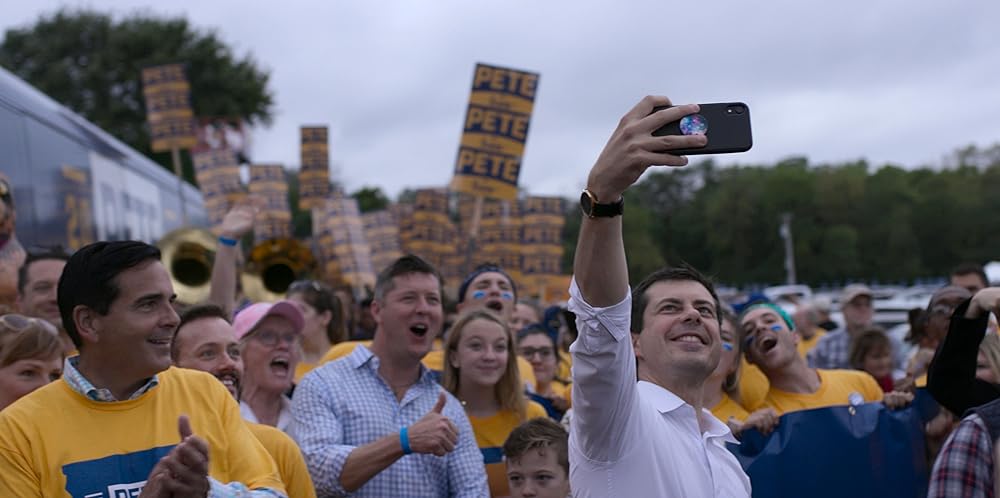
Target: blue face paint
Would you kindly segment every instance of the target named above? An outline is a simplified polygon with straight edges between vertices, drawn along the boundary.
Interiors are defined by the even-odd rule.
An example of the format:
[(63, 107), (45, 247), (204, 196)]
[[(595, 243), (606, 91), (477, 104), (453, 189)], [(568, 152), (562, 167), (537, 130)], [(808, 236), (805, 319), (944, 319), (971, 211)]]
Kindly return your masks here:
[(473, 299), (478, 300), (484, 299), (486, 296), (486, 292), (481, 290), (477, 290), (473, 292), (472, 297)]
[(513, 300), (513, 293), (512, 293), (508, 291), (505, 291), (501, 293), (501, 297), (503, 300), (507, 300), (509, 301)]
[(781, 325), (777, 324), (775, 324), (770, 327), (770, 330), (774, 332), (778, 332), (782, 331), (782, 329)]
[(732, 343), (728, 342), (722, 342), (722, 348), (726, 351), (733, 351), (734, 348)]

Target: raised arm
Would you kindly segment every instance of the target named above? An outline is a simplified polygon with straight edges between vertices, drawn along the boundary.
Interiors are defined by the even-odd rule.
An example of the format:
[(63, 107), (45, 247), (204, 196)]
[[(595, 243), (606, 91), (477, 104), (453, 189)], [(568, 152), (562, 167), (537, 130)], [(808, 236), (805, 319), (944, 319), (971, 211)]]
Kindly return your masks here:
[[(630, 304), (627, 266), (623, 240), (621, 216), (599, 217), (584, 215), (574, 262), (574, 278), (571, 288), (570, 310), (577, 314), (579, 337), (570, 348), (574, 361), (572, 366), (574, 415), (571, 432), (576, 445), (589, 459), (604, 461), (616, 460), (621, 454), (628, 417), (632, 415), (635, 396), (635, 361), (629, 329)], [(666, 152), (674, 148), (703, 146), (706, 142), (703, 136), (675, 136), (653, 137), (652, 132), (663, 125), (697, 111), (697, 106), (680, 106), (652, 114), (654, 107), (671, 105), (667, 97), (647, 97), (624, 116), (588, 176), (588, 191), (600, 204), (612, 204), (652, 165), (684, 166), (687, 158), (672, 155)]]
[[(704, 136), (673, 136), (653, 137), (652, 132), (665, 124), (698, 111), (697, 105), (678, 106), (650, 115), (655, 107), (672, 105), (667, 97), (647, 96), (622, 118), (589, 174), (587, 188), (600, 204), (616, 203), (625, 191), (652, 165), (682, 166), (687, 164), (687, 158), (668, 154), (669, 149), (704, 146), (706, 142)], [(606, 307), (620, 302), (624, 293), (628, 292), (628, 275), (623, 241), (621, 216), (609, 217), (583, 217), (574, 263), (575, 278), (585, 301), (593, 307)]]
[(985, 334), (991, 310), (1000, 313), (1000, 288), (990, 287), (979, 291), (970, 301), (959, 306), (952, 315), (948, 334), (942, 342), (928, 370), (928, 390), (939, 403), (953, 413), (959, 416), (968, 409), (988, 402), (1000, 397), (1000, 386), (976, 379), (975, 374), (979, 346)]
[[(257, 210), (250, 202), (234, 206), (226, 215), (219, 229), (220, 235), (212, 270), (210, 287), (209, 302), (222, 308), (226, 315), (231, 317), (235, 306), (237, 275), (237, 264), (241, 248), (239, 242), (245, 234), (251, 230)], [(224, 243), (224, 239), (228, 241), (236, 241), (236, 244)]]

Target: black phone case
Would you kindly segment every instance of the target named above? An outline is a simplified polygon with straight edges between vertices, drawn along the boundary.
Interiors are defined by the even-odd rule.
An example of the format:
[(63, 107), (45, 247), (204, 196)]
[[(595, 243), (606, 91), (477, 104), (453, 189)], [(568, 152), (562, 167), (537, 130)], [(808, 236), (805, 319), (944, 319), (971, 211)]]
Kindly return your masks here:
[[(699, 155), (744, 152), (752, 148), (752, 138), (749, 107), (745, 103), (735, 102), (715, 103), (699, 104), (700, 109), (697, 114), (701, 115), (707, 123), (707, 130), (705, 134), (708, 138), (708, 142), (706, 146), (698, 148), (682, 149), (673, 149), (665, 152), (676, 155)], [(680, 121), (673, 121), (654, 131), (653, 136), (681, 135)], [(735, 106), (742, 106), (743, 113), (735, 113)], [(656, 107), (653, 112), (668, 108), (666, 107)]]

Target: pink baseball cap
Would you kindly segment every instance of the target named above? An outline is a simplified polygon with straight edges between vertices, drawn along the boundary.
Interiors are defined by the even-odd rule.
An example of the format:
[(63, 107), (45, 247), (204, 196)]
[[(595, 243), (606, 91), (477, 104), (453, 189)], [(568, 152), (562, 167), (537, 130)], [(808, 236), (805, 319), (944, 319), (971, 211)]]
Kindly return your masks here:
[(249, 333), (264, 319), (269, 316), (280, 316), (285, 318), (290, 321), (297, 332), (301, 332), (304, 325), (304, 319), (302, 314), (297, 305), (288, 300), (284, 300), (274, 303), (262, 302), (253, 304), (243, 309), (235, 316), (233, 324), (237, 340), (241, 339)]

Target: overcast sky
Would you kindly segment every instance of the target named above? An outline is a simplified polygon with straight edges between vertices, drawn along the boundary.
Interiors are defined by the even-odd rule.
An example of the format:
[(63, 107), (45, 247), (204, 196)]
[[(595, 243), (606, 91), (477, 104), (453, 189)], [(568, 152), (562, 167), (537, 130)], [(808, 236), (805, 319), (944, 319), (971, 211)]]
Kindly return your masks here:
[(483, 2), (464, 0), (261, 2), (206, 0), (68, 2), (4, 0), (0, 28), (23, 26), (63, 5), (86, 6), (123, 15), (141, 9), (160, 14), (185, 15), (196, 27), (216, 29), (238, 54), (250, 53), (269, 71), (276, 104), (272, 127), (254, 130), (252, 158), (259, 162), (298, 163), (298, 127), (303, 124), (329, 124), (331, 160), (337, 177), (350, 191), (367, 185), (380, 187), (393, 196), (405, 187), (442, 186), (451, 179), (475, 63), (479, 62), (539, 72), (541, 76), (519, 183), (533, 194), (574, 196), (584, 184), (587, 172), (622, 114), (645, 94), (666, 94), (676, 103), (742, 101), (751, 106), (755, 147), (748, 153), (715, 157), (721, 164), (770, 162), (793, 155), (806, 155), (815, 163), (867, 158), (874, 166), (890, 162), (908, 167), (939, 163), (954, 148), (971, 143), (989, 145), (1000, 140), (1000, 36), (996, 28), (1000, 3), (843, 0), (834, 2), (658, 1), (523, 1)]

